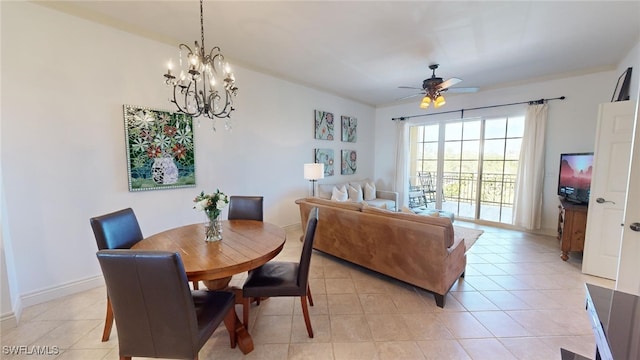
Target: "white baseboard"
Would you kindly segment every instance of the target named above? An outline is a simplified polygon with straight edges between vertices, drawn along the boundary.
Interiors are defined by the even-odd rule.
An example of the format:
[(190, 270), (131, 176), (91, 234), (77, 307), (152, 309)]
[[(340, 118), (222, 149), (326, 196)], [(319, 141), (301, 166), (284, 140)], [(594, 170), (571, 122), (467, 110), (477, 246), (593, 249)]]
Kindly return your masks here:
[(88, 290), (101, 286), (104, 286), (104, 279), (101, 275), (91, 277), (59, 285), (25, 294), (20, 297), (25, 308), (30, 306), (35, 305), (69, 295)]
[(21, 306), (15, 306), (18, 308), (16, 311), (8, 313), (2, 314), (0, 316), (0, 331), (4, 331), (17, 327), (19, 315), (15, 315), (21, 313)]

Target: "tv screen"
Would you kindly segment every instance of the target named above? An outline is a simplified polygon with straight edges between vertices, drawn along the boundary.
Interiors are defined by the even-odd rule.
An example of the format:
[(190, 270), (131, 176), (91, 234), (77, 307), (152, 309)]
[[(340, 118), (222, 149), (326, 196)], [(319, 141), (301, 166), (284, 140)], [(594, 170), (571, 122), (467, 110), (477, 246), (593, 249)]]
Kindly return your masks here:
[(579, 203), (588, 203), (589, 199), (593, 164), (593, 153), (568, 153), (561, 154), (560, 161), (558, 195), (563, 197), (568, 201)]

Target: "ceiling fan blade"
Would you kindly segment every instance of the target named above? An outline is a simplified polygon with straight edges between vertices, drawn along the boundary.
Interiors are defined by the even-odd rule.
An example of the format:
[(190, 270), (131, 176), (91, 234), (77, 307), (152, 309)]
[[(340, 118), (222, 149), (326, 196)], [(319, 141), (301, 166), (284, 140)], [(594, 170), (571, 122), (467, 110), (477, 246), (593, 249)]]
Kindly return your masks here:
[(447, 93), (474, 93), (478, 91), (480, 89), (477, 87), (462, 87), (458, 88), (450, 88), (446, 89)]
[(417, 93), (419, 94), (415, 94), (403, 97), (396, 99), (396, 101), (404, 100), (406, 99), (413, 98), (419, 96), (424, 96), (424, 93)]
[(441, 89), (445, 89), (450, 87), (462, 81), (461, 79), (455, 78), (451, 78), (447, 80), (438, 85), (438, 88)]
[(400, 86), (397, 88), (404, 89), (410, 89), (419, 90), (423, 90), (423, 89), (418, 87), (404, 86)]

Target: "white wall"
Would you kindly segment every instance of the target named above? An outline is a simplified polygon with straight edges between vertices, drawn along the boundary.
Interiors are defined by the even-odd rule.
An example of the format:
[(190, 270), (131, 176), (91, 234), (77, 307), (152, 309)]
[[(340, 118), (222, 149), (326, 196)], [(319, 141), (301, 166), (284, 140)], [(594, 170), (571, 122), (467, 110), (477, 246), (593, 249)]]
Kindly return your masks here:
[[(594, 145), (598, 103), (609, 102), (618, 76), (613, 70), (585, 75), (479, 92), (474, 94), (448, 94), (447, 104), (439, 110), (445, 111), (526, 101), (544, 98), (553, 98), (566, 95), (566, 100), (549, 101), (549, 110), (547, 129), (542, 231), (552, 235), (556, 232), (558, 198), (556, 194), (560, 153), (569, 152), (586, 152), (593, 151)], [(432, 108), (423, 111), (418, 107), (420, 99), (416, 98), (414, 102), (376, 109), (376, 162), (375, 177), (393, 179), (395, 163), (395, 125), (391, 118), (430, 113), (438, 113)], [(508, 114), (519, 111), (524, 114), (525, 105), (497, 108), (485, 111), (497, 115), (502, 111)], [(439, 118), (448, 116), (452, 119), (460, 118), (460, 112), (447, 115), (433, 116)], [(484, 111), (465, 111), (465, 117), (479, 115)], [(429, 121), (430, 116), (411, 119), (411, 121)]]
[[(233, 116), (233, 132), (227, 133), (220, 121), (217, 132), (210, 131), (210, 119), (202, 119), (195, 131), (197, 187), (191, 188), (128, 192), (122, 104), (128, 104), (170, 110), (169, 91), (162, 82), (166, 60), (177, 57), (177, 46), (168, 46), (27, 2), (2, 2), (2, 149), (5, 211), (2, 215), (3, 240), (13, 248), (6, 265), (16, 264), (6, 272), (16, 274), (17, 292), (26, 306), (101, 283), (99, 267), (95, 258), (96, 246), (89, 224), (90, 217), (126, 207), (134, 207), (144, 234), (152, 234), (171, 227), (203, 221), (204, 216), (192, 209), (192, 199), (200, 190), (214, 191), (217, 187), (228, 194), (260, 194), (265, 196), (265, 220), (283, 226), (299, 223), (300, 219), (294, 200), (307, 194), (308, 182), (303, 179), (303, 163), (313, 162), (313, 148), (320, 147), (358, 149), (358, 171), (350, 179), (373, 177), (374, 141), (374, 108), (235, 66), (239, 94)], [(332, 111), (336, 117), (347, 115), (358, 118), (358, 142), (345, 147), (337, 135), (334, 141), (313, 140), (313, 109)]]

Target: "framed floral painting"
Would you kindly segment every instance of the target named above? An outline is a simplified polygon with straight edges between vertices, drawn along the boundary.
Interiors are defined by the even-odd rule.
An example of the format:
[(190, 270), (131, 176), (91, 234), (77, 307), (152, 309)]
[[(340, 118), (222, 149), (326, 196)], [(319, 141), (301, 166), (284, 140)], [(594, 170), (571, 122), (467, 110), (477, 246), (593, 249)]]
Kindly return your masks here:
[(341, 175), (348, 175), (355, 174), (357, 167), (356, 165), (357, 155), (355, 150), (342, 150), (341, 153), (342, 158), (341, 167)]
[(170, 188), (195, 187), (195, 164), (192, 120), (191, 116), (183, 114), (128, 105), (124, 105), (123, 109), (124, 115), (129, 191), (137, 191)]
[(324, 163), (324, 176), (334, 176), (334, 149), (315, 149), (315, 163)]
[(345, 116), (341, 116), (341, 120), (342, 132), (341, 140), (344, 142), (356, 142), (357, 136), (357, 120), (355, 117)]
[(332, 113), (318, 110), (314, 110), (315, 118), (315, 139), (326, 140), (334, 140), (334, 116)]

